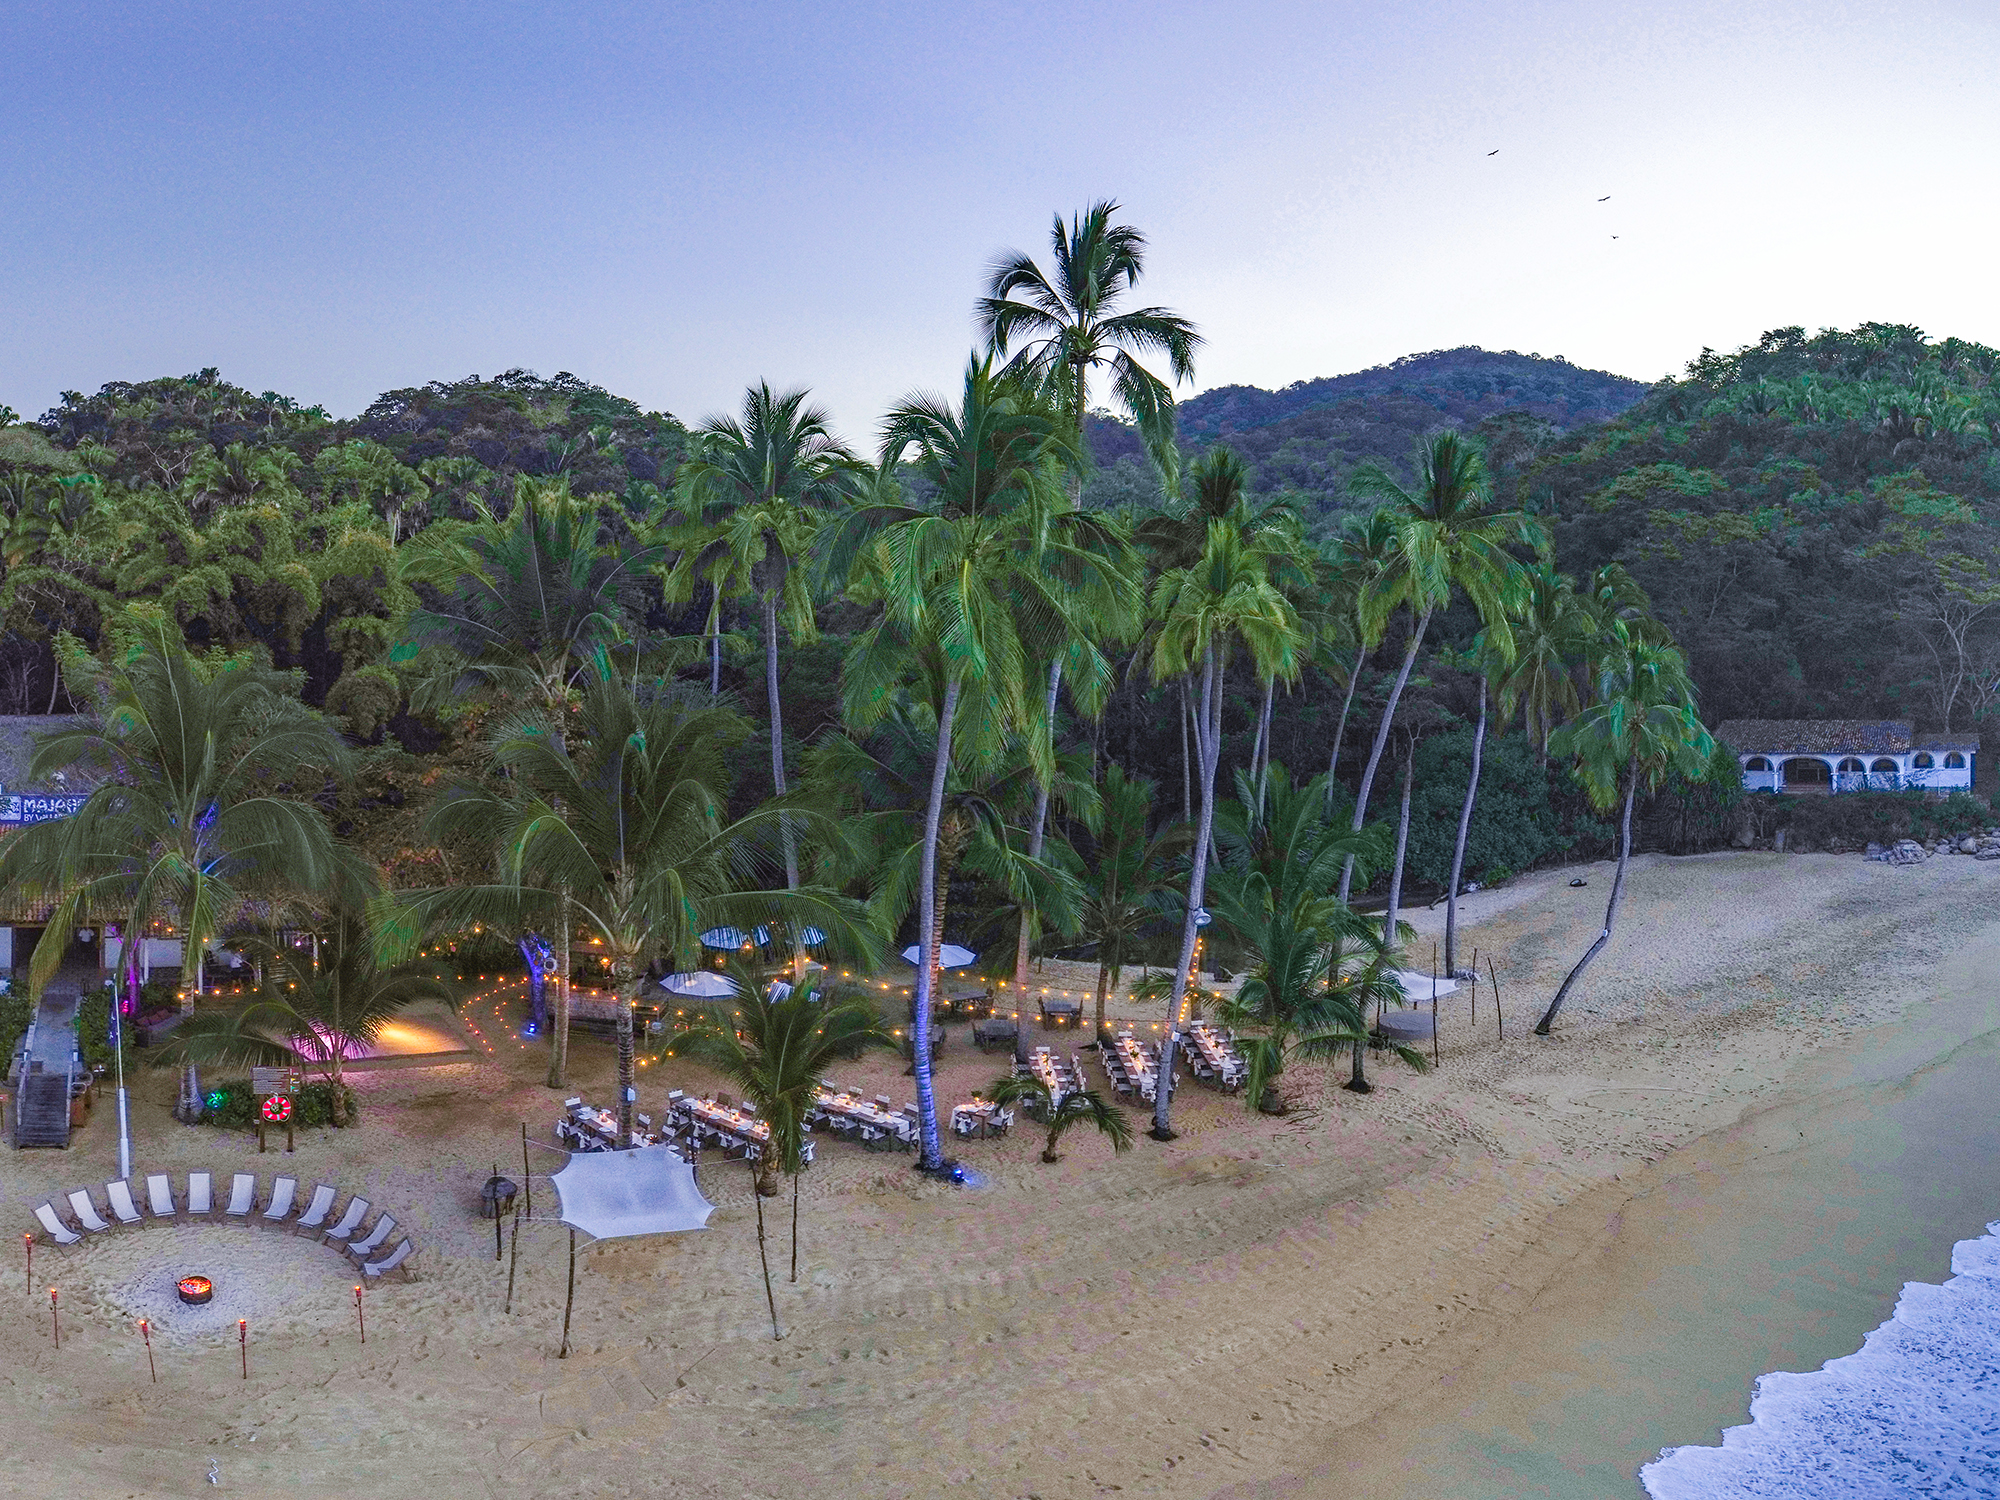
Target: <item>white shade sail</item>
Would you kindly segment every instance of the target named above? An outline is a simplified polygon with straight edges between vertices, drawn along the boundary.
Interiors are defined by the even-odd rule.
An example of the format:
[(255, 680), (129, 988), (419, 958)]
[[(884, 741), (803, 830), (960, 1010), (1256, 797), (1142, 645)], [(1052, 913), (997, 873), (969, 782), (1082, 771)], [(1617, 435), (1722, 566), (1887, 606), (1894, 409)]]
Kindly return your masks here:
[[(960, 946), (947, 943), (939, 948), (939, 967), (945, 969), (959, 968), (973, 963), (978, 956), (975, 952)], [(921, 948), (917, 944), (903, 950), (902, 958), (913, 966), (920, 962)]]
[(1434, 999), (1433, 984), (1435, 982), (1435, 996), (1451, 995), (1459, 986), (1457, 981), (1441, 976), (1435, 979), (1427, 972), (1400, 970), (1391, 970), (1390, 975), (1401, 989), (1406, 1000), (1421, 1001)]
[(700, 1194), (692, 1169), (667, 1145), (629, 1150), (579, 1153), (551, 1177), (561, 1202), (561, 1221), (597, 1239), (704, 1229), (715, 1207)]
[(709, 971), (693, 971), (668, 975), (661, 983), (663, 988), (674, 994), (691, 997), (714, 998), (730, 997), (736, 994), (735, 986), (724, 975)]

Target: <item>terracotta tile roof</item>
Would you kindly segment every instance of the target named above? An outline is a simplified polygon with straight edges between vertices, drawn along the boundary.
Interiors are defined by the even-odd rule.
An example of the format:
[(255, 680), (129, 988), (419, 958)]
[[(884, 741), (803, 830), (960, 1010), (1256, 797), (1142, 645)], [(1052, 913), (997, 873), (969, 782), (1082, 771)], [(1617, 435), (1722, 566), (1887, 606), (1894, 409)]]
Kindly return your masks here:
[(1919, 749), (1937, 751), (1978, 751), (1980, 743), (1979, 735), (1915, 735), (1911, 721), (1821, 720), (1731, 720), (1716, 726), (1715, 736), (1740, 754), (1823, 754), (1896, 755)]

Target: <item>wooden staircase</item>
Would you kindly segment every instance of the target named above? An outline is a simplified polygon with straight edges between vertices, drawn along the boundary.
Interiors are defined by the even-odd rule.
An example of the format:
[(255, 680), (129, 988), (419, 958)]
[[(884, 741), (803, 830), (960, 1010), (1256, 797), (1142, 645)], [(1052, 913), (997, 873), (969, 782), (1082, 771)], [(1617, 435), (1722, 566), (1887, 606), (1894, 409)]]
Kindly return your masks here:
[(70, 1138), (70, 1080), (68, 1074), (47, 1072), (40, 1063), (35, 1063), (20, 1079), (16, 1094), (13, 1143), (16, 1148), (37, 1147), (67, 1148)]

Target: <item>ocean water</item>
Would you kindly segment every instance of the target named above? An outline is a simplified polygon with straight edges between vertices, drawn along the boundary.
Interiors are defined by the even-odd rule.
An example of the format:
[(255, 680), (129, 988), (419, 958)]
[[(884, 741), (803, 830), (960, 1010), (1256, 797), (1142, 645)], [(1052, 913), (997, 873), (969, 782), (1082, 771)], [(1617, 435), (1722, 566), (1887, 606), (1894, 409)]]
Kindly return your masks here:
[(1952, 1277), (1941, 1285), (1907, 1282), (1891, 1318), (1868, 1335), (1859, 1351), (1829, 1361), (1815, 1373), (1766, 1373), (1757, 1383), (1749, 1424), (1725, 1430), (1722, 1445), (1671, 1447), (1639, 1474), (1653, 1500), (1794, 1500), (1837, 1495), (1849, 1500), (1901, 1497), (1987, 1497), (2000, 1495), (2000, 1223), (1993, 1223), (1984, 1237), (1958, 1242), (1951, 1258)]

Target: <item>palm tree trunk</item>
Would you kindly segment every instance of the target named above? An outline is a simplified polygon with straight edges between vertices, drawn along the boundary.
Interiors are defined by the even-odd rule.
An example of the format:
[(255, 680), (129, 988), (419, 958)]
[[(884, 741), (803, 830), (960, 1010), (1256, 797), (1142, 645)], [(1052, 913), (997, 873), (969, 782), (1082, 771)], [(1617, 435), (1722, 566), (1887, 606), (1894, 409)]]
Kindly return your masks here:
[(798, 1238), (800, 1183), (801, 1173), (793, 1172), (794, 1191), (792, 1209), (791, 1238), (791, 1257), (790, 1280), (793, 1285), (798, 1282)]
[(1271, 728), (1274, 698), (1275, 676), (1266, 679), (1263, 702), (1259, 719), (1253, 762), (1257, 802), (1257, 821), (1260, 826), (1265, 817), (1266, 795), (1271, 749)]
[[(616, 1022), (616, 1036), (619, 1101), (619, 1135), (617, 1149), (626, 1149), (632, 1137), (636, 1082), (634, 1008), (644, 977), (642, 970), (630, 981), (629, 988), (622, 988)], [(625, 963), (619, 962), (618, 968), (626, 968)]]
[(1184, 678), (1178, 686), (1180, 712), (1179, 716), (1183, 758), (1183, 822), (1193, 821), (1192, 798), (1192, 761), (1190, 747), (1189, 726), (1191, 715), (1187, 698), (1186, 682)]
[(764, 1196), (753, 1165), (753, 1199), (756, 1209), (758, 1233), (758, 1245), (767, 1295), (767, 1303), (772, 1325), (774, 1342), (781, 1337), (775, 1309), (775, 1302), (766, 1242), (765, 1219), (762, 1205)]
[[(771, 761), (775, 795), (781, 799), (787, 791), (783, 746), (783, 731), (778, 664), (777, 592), (767, 588), (764, 600), (764, 629), (766, 653), (766, 680), (771, 742)], [(780, 815), (780, 826), (788, 890), (799, 887), (798, 861), (794, 833), (790, 820)]]
[(1094, 1034), (1101, 1048), (1109, 1039), (1106, 1013), (1110, 973), (1109, 965), (1104, 963), (1100, 949), (1100, 964), (1095, 994), (1094, 1013)]
[(567, 895), (565, 891), (560, 898), (562, 903), (558, 950), (556, 956), (557, 978), (554, 1013), (550, 1034), (550, 1063), (547, 1085), (551, 1090), (566, 1087), (566, 1071), (571, 1011), (570, 974), (570, 918)]
[(1482, 675), (1479, 692), (1479, 714), (1476, 726), (1467, 788), (1458, 825), (1449, 880), (1444, 945), (1445, 970), (1448, 977), (1457, 977), (1455, 947), (1457, 903), (1467, 842), (1481, 774), (1483, 745), (1488, 719), (1488, 696), (1487, 683)]
[(1411, 735), (1404, 757), (1399, 816), (1395, 852), (1387, 905), (1384, 916), (1383, 940), (1386, 948), (1395, 948), (1407, 846), (1413, 782), (1415, 736)]
[(1613, 931), (1627, 869), (1631, 847), (1631, 821), (1637, 781), (1637, 758), (1635, 754), (1629, 767), (1621, 821), (1620, 853), (1602, 932), (1567, 976), (1535, 1030), (1537, 1035), (1547, 1036), (1572, 986), (1608, 943)]
[(1344, 729), (1362, 670), (1368, 654), (1368, 647), (1364, 644), (1358, 650), (1345, 692), (1329, 759), (1328, 778), (1325, 803), (1326, 812), (1330, 815), (1333, 804), (1333, 796), (1337, 781), (1337, 768), (1344, 735)]
[(952, 728), (961, 687), (955, 676), (946, 682), (938, 720), (936, 750), (927, 806), (920, 879), (920, 945), (915, 1012), (912, 1025), (913, 1069), (918, 1102), (921, 1143), (919, 1170), (938, 1172), (943, 1163), (932, 1075), (930, 1038), (941, 915), (938, 884), (938, 849), (946, 784), (950, 765)]
[[(1015, 994), (1021, 1015), (1017, 1023), (1015, 1058), (1016, 1062), (1027, 1062), (1029, 1052), (1024, 1010), (1033, 930), (1030, 913), (1024, 905), (1017, 942), (1015, 973)], [(1050, 798), (1050, 786), (1038, 782), (1027, 851), (1030, 859), (1040, 859), (1044, 844), (1045, 826)], [(1051, 664), (1045, 702), (1045, 722), (1049, 727), (1053, 752), (1054, 723), (1063, 663), (1059, 655)]]
[(711, 664), (710, 687), (711, 700), (719, 696), (720, 680), (720, 624), (721, 602), (719, 585), (711, 584), (712, 602), (710, 621), (710, 644)]
[(1214, 820), (1214, 777), (1219, 754), (1218, 665), (1216, 648), (1211, 642), (1204, 663), (1199, 703), (1201, 771), (1200, 820), (1194, 845), (1182, 939), (1169, 1012), (1161, 1046), (1152, 1131), (1153, 1139), (1164, 1141), (1175, 1138), (1170, 1123), (1170, 1100), (1176, 1035), (1191, 975), (1200, 929), (1198, 920), (1203, 899)]
[[(1384, 710), (1383, 716), (1359, 785), (1351, 827), (1357, 833), (1363, 826), (1372, 785), (1389, 737), (1400, 696), (1406, 685), (1431, 617), (1427, 610), (1419, 616)], [(1351, 855), (1345, 860), (1337, 898), (1344, 903), (1349, 899), (1354, 860)]]

